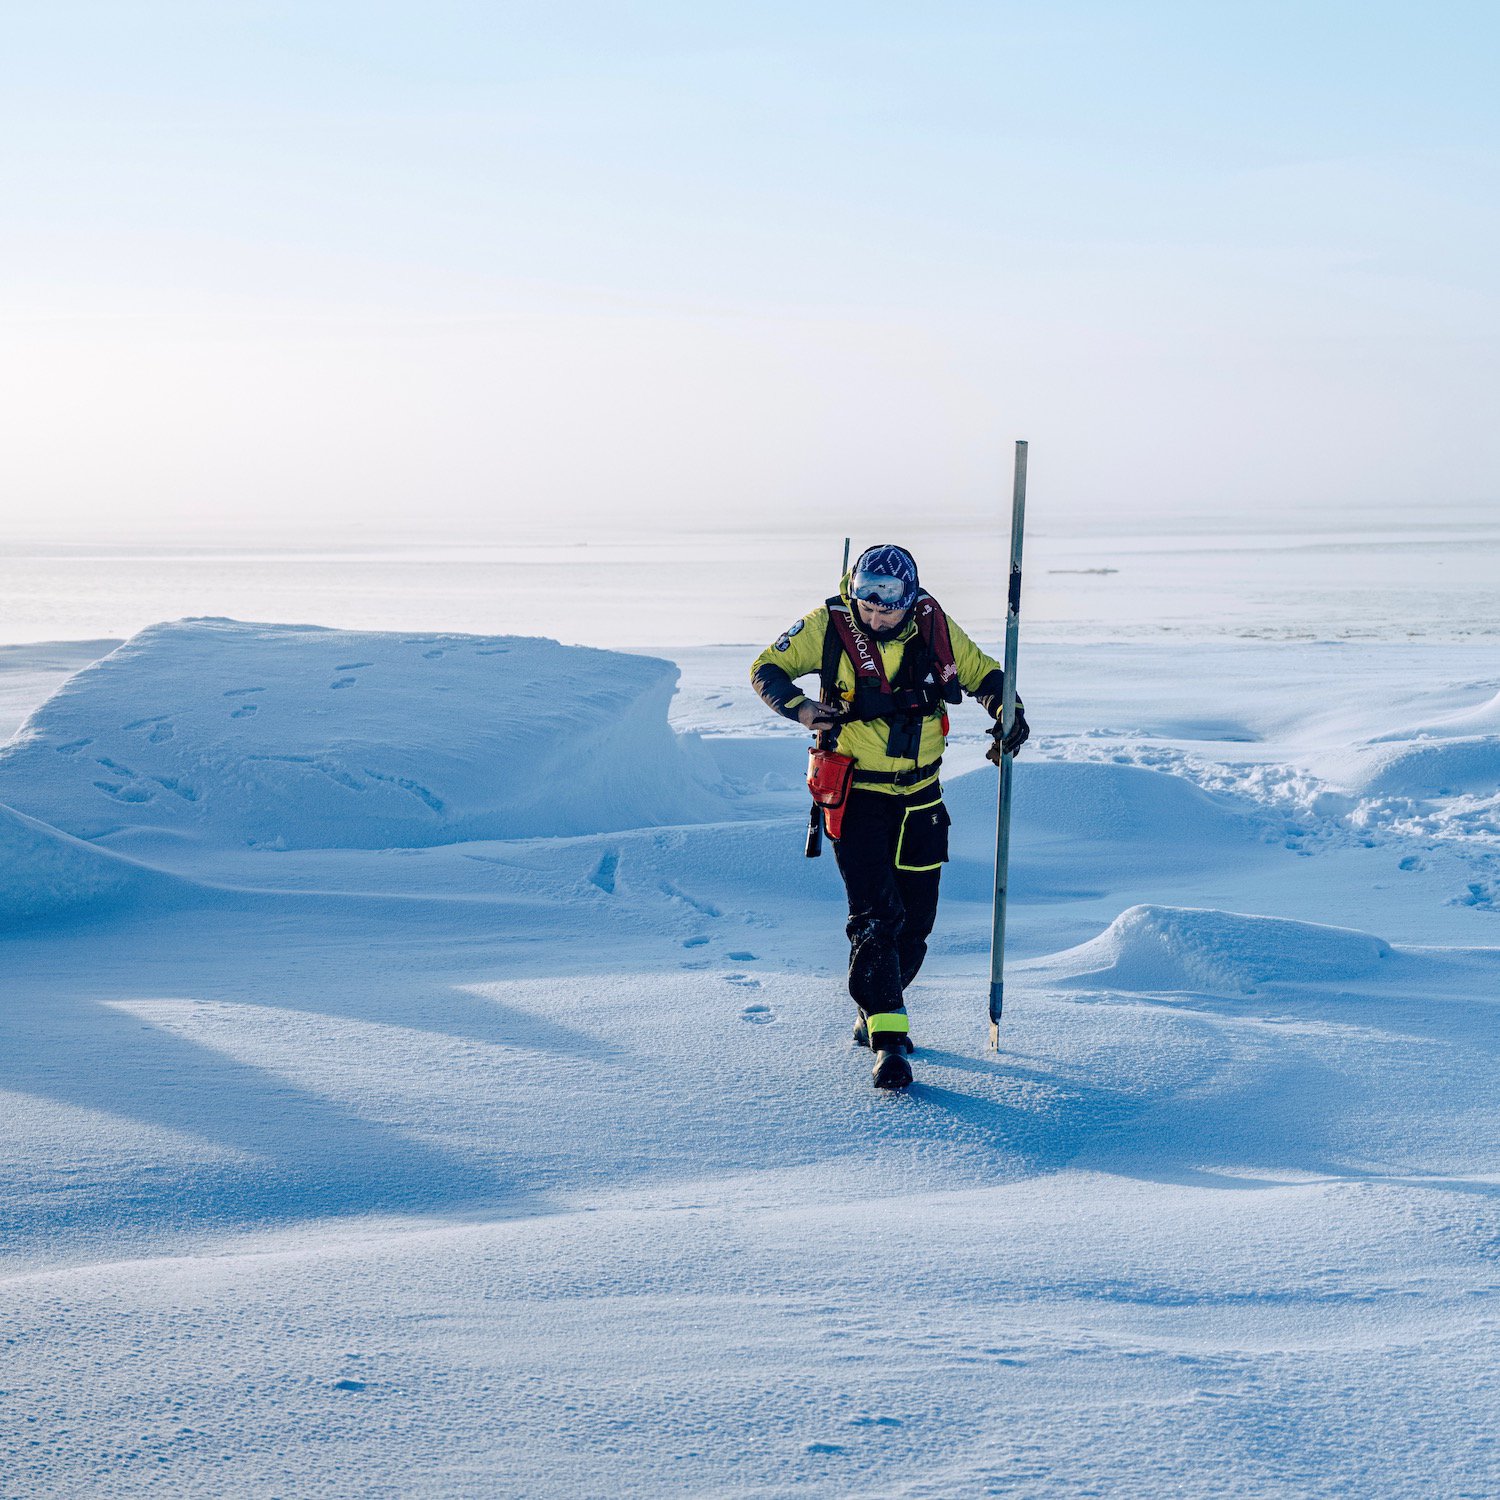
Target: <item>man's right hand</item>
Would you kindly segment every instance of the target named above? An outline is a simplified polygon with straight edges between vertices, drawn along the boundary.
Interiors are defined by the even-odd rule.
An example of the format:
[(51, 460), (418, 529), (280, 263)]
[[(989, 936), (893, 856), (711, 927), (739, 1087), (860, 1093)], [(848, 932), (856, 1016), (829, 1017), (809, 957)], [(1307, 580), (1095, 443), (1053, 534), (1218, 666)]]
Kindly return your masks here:
[(828, 705), (818, 700), (808, 698), (796, 708), (796, 716), (802, 725), (816, 733), (836, 727), (843, 721), (843, 709)]

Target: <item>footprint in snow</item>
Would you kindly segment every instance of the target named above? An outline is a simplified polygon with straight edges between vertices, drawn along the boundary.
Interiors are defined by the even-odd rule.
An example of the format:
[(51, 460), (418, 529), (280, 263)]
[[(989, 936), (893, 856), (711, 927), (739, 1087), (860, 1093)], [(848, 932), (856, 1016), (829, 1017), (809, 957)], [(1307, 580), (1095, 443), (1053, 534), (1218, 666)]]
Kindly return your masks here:
[(739, 962), (750, 962), (758, 960), (758, 955), (747, 951), (733, 951), (726, 954), (726, 956), (729, 960)]
[(1450, 898), (1446, 904), (1466, 906), (1484, 910), (1495, 910), (1500, 899), (1500, 891), (1493, 887), (1488, 887), (1482, 882), (1472, 882), (1468, 884), (1466, 894)]
[(251, 703), (247, 703), (235, 709), (230, 716), (232, 718), (238, 718), (252, 716), (258, 712), (258, 705)]
[(335, 667), (335, 672), (346, 672), (353, 671), (358, 669), (370, 667), (372, 663), (365, 661), (340, 665)]
[(356, 680), (354, 677), (345, 677), (334, 681), (330, 685), (330, 690), (342, 689), (355, 684)]
[(263, 686), (248, 687), (225, 690), (222, 695), (226, 697), (237, 697), (260, 693), (266, 690)]
[(445, 653), (442, 648), (434, 648), (423, 653), (424, 659), (434, 659), (442, 657)]
[(151, 801), (155, 794), (148, 789), (137, 785), (126, 785), (95, 780), (94, 787), (119, 802), (130, 804), (139, 804)]
[(741, 1019), (750, 1024), (769, 1024), (776, 1022), (776, 1014), (770, 1005), (762, 1003), (754, 1003), (744, 1007), (741, 1013)]
[(710, 941), (709, 937), (702, 935), (695, 935), (683, 941), (682, 946), (688, 949), (695, 948), (707, 945)]
[(153, 718), (132, 718), (129, 723), (119, 726), (128, 734), (140, 729), (150, 730), (147, 737), (153, 745), (158, 745), (165, 739), (170, 739), (174, 731), (165, 714), (158, 714)]
[(743, 988), (760, 988), (761, 981), (754, 977), (738, 973), (732, 973), (724, 976), (726, 982)]
[(672, 901), (680, 902), (703, 917), (718, 919), (723, 913), (711, 903), (683, 892), (670, 881), (661, 881), (658, 888), (663, 895)]

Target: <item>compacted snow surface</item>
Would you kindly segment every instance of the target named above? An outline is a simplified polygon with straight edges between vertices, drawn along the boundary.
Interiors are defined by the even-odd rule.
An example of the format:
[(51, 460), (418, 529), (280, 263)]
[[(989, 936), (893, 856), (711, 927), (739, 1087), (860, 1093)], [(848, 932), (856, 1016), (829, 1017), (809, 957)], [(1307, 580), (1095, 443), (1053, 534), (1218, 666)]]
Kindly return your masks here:
[(842, 896), (832, 858), (804, 860), (803, 734), (763, 712), (744, 680), (753, 648), (691, 648), (670, 662), (513, 637), (389, 634), (192, 620), (78, 650), (13, 648), (0, 666), (43, 701), (0, 754), (0, 1074), (8, 1146), (0, 1172), (5, 1278), (0, 1495), (1495, 1496), (1500, 1230), (1496, 1046), (1500, 1039), (1500, 677), (1480, 647), (1232, 644), (1035, 647), (1024, 688), (1037, 735), (1018, 764), (1008, 1009), (998, 1056), (984, 1046), (995, 773), (980, 759), (982, 714), (960, 710), (947, 769), (955, 838), (930, 959), (911, 995), (917, 1083), (904, 1097), (873, 1092), (842, 987)]

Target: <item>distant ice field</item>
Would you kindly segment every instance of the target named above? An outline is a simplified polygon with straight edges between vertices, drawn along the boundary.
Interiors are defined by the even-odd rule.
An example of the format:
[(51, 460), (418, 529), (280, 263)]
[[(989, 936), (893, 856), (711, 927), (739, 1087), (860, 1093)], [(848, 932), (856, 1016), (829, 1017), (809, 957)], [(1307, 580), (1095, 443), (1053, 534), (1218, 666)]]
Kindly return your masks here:
[[(806, 531), (521, 533), (497, 543), (440, 544), (422, 536), (386, 546), (344, 536), (317, 547), (50, 545), (0, 540), (0, 644), (128, 636), (158, 621), (205, 615), (372, 630), (546, 635), (570, 644), (655, 650), (727, 642), (764, 644), (835, 588), (843, 539), (831, 526), (813, 524)], [(1200, 639), (1463, 641), (1500, 635), (1494, 580), (1500, 573), (1500, 516), (1436, 512), (1337, 527), (1326, 520), (1257, 530), (1129, 531), (1128, 526), (1060, 529), (1037, 499), (1027, 539), (1024, 606), (1029, 639), (1060, 641)], [(895, 539), (916, 551), (927, 585), (971, 631), (993, 641), (1002, 631), (1008, 517), (988, 521), (853, 536), (854, 547)]]

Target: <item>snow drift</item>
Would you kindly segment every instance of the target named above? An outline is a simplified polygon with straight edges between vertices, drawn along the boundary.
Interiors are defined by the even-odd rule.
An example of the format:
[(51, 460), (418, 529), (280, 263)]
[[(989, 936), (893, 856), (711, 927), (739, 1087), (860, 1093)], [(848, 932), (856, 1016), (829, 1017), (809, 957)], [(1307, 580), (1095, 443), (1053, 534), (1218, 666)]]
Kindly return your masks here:
[(1374, 795), (1419, 797), (1450, 797), (1466, 794), (1492, 796), (1500, 787), (1500, 734), (1409, 743), (1396, 750), (1384, 752), (1363, 786), (1366, 793)]
[(211, 844), (314, 848), (419, 847), (476, 839), (589, 833), (726, 816), (717, 771), (696, 738), (674, 735), (666, 719), (678, 672), (669, 662), (530, 638), (392, 634), (202, 619), (152, 626), (67, 682), (0, 752), (0, 798), (81, 838), (163, 833)]
[(100, 849), (0, 804), (0, 929), (85, 908), (111, 907), (147, 895), (158, 895), (178, 883), (172, 878), (105, 850)]
[[(1100, 893), (1118, 882), (1138, 880), (1143, 870), (1158, 876), (1227, 866), (1238, 870), (1269, 857), (1264, 826), (1255, 818), (1178, 777), (1142, 767), (1105, 762), (1022, 760), (1016, 763), (1011, 879), (1012, 898), (1025, 901)], [(952, 862), (942, 876), (947, 898), (988, 902), (992, 890), (997, 784), (995, 770), (986, 766), (945, 782), (945, 795), (953, 820), (950, 848)]]
[(1492, 797), (1500, 788), (1500, 692), (1478, 704), (1455, 712), (1419, 720), (1399, 731), (1377, 735), (1364, 744), (1352, 780), (1369, 795), (1423, 799), (1469, 796)]
[[(1182, 778), (1141, 767), (1104, 762), (1019, 760), (1015, 768), (1014, 818), (1029, 838), (1066, 841), (1097, 841), (1113, 845), (1150, 843), (1154, 847), (1178, 845), (1194, 846), (1243, 843), (1256, 837), (1255, 827), (1240, 813)], [(953, 779), (945, 789), (955, 823), (985, 831), (984, 848), (992, 847), (996, 786), (995, 772), (985, 768)]]
[[(1484, 701), (1457, 711), (1420, 719), (1402, 731), (1376, 736), (1370, 743), (1397, 742), (1414, 738), (1465, 738), (1488, 734), (1500, 735), (1500, 692), (1496, 692)], [(1463, 685), (1466, 690), (1489, 685), (1471, 682)]]
[(1341, 984), (1373, 976), (1395, 953), (1383, 939), (1355, 930), (1315, 923), (1213, 910), (1142, 904), (1127, 908), (1097, 938), (1036, 963), (1056, 980), (1086, 982), (1092, 987), (1151, 992), (1188, 992), (1245, 995), (1271, 984)]

